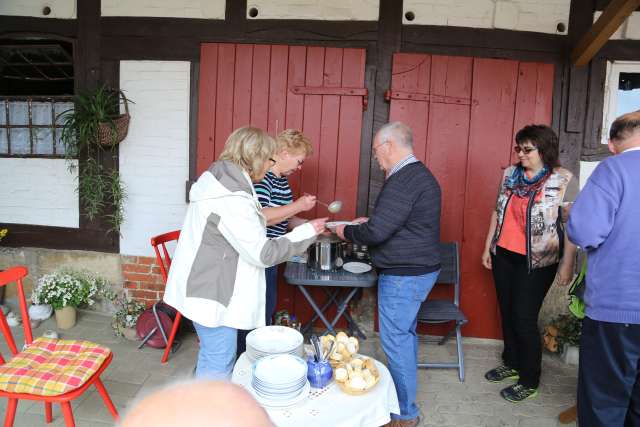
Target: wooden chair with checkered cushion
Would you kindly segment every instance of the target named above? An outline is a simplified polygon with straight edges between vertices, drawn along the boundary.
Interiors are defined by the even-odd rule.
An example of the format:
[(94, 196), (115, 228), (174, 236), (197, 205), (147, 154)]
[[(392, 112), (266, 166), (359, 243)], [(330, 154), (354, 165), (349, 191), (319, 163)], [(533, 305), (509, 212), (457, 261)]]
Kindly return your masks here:
[(52, 403), (60, 404), (67, 427), (75, 426), (70, 402), (86, 391), (91, 385), (95, 386), (115, 420), (118, 420), (118, 413), (99, 377), (112, 360), (113, 355), (109, 349), (92, 342), (79, 340), (60, 340), (41, 337), (33, 340), (22, 280), (29, 274), (25, 266), (16, 266), (0, 273), (0, 287), (16, 282), (23, 323), (25, 347), (19, 353), (14, 338), (4, 315), (0, 309), (0, 327), (12, 356), (7, 362), (0, 353), (0, 398), (9, 398), (5, 420), (5, 427), (12, 427), (19, 399), (45, 402), (45, 419), (48, 424), (52, 421)]

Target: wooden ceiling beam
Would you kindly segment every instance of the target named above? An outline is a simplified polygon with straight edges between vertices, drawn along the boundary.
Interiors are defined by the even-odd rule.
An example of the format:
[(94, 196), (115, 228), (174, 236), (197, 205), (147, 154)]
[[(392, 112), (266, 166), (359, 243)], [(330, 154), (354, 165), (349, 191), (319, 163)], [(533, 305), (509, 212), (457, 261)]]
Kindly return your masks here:
[(571, 61), (577, 66), (582, 66), (588, 64), (591, 60), (604, 45), (620, 26), (631, 14), (636, 9), (640, 6), (640, 0), (612, 0), (595, 23), (591, 27), (587, 33), (580, 40), (571, 53)]

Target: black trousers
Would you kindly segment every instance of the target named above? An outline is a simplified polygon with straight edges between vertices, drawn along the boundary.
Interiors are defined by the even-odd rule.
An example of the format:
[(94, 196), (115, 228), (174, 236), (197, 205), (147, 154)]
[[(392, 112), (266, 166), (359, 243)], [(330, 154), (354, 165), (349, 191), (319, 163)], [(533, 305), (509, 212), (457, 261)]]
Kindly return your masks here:
[(578, 421), (580, 427), (640, 427), (640, 324), (625, 324), (597, 321), (586, 317), (583, 321), (580, 348), (578, 392)]
[(541, 365), (542, 346), (540, 333), (538, 327), (538, 315), (544, 299), (556, 275), (558, 264), (527, 271), (526, 256), (497, 247), (496, 255), (492, 259), (492, 269), (501, 316), (504, 347), (502, 357), (504, 364), (519, 371), (519, 383), (530, 388), (537, 388), (539, 384)]

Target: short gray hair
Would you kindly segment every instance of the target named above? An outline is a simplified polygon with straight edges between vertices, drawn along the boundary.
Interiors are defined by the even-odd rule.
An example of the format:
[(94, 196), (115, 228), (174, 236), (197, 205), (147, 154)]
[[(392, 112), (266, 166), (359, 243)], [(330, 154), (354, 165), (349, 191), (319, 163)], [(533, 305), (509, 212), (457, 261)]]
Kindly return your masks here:
[(377, 133), (378, 138), (385, 140), (392, 139), (397, 142), (403, 147), (413, 149), (413, 135), (410, 127), (403, 123), (398, 121), (388, 123), (382, 126)]

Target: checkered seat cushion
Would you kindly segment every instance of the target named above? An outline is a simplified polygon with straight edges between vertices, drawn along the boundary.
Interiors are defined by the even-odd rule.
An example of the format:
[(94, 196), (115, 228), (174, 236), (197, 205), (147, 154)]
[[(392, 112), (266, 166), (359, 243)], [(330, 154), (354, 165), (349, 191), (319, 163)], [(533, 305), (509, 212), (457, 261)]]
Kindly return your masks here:
[(80, 387), (96, 373), (110, 353), (110, 349), (88, 341), (62, 340), (39, 337), (28, 348), (14, 357), (7, 363), (0, 366), (0, 390), (5, 392), (30, 394), (42, 396), (55, 396), (67, 393)]

